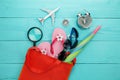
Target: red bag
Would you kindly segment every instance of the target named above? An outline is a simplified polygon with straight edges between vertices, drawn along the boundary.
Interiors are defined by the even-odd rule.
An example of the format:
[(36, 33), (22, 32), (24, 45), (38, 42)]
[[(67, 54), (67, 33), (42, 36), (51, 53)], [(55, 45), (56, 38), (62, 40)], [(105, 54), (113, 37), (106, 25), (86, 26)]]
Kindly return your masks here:
[(21, 72), (18, 80), (68, 80), (71, 70), (74, 65), (75, 64), (71, 64), (63, 62), (59, 60), (45, 55), (41, 53), (37, 47), (33, 47), (29, 49), (26, 55), (26, 59)]

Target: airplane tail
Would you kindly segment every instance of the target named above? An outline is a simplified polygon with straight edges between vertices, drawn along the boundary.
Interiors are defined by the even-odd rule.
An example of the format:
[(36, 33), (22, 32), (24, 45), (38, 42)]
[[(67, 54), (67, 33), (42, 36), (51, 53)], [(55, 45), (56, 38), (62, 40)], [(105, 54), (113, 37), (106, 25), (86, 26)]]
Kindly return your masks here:
[(38, 18), (38, 19), (41, 23), (43, 26), (44, 19), (42, 18)]

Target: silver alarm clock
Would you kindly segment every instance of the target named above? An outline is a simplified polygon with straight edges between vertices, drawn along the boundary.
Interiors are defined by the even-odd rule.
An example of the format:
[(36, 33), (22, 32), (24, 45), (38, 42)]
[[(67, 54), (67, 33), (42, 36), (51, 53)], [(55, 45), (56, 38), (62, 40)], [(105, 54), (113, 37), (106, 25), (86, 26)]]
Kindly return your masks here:
[[(84, 28), (89, 28), (91, 23), (92, 23), (92, 19), (90, 13), (87, 11), (85, 15), (84, 15), (80, 13), (76, 16), (78, 17), (77, 22), (78, 26)], [(86, 10), (85, 9), (85, 11), (86, 11)]]

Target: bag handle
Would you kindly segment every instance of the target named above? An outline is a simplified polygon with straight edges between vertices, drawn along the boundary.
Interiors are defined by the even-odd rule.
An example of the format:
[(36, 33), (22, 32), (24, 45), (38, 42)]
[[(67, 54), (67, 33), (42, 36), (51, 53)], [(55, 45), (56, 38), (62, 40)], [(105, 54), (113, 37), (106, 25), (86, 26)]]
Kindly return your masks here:
[[(29, 49), (27, 53), (25, 63), (29, 69), (33, 72), (38, 73), (42, 73), (48, 71), (58, 65), (61, 64), (61, 61), (56, 59), (49, 56), (47, 56), (43, 54), (42, 55), (40, 51), (37, 47), (33, 47)], [(34, 53), (39, 54), (41, 54), (39, 56), (47, 57), (45, 58), (48, 59), (46, 58), (50, 59), (50, 58), (54, 59), (54, 61), (51, 65), (50, 63), (50, 67), (48, 64), (48, 66), (45, 70), (39, 69), (33, 66), (31, 62), (30, 64), (31, 57), (31, 53), (34, 54)], [(35, 49), (35, 53), (34, 51)], [(33, 56), (32, 55), (32, 57), (33, 57)]]

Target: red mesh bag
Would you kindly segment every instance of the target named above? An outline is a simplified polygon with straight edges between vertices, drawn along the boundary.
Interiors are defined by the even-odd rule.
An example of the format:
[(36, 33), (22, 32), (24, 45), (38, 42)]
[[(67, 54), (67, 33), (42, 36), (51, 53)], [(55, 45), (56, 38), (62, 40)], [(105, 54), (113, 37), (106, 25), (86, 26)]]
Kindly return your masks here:
[(68, 80), (69, 76), (73, 66), (75, 65), (73, 64), (66, 63), (54, 58), (47, 56), (43, 54), (41, 54), (41, 53), (37, 47), (33, 47), (29, 49), (26, 55), (26, 59), (21, 72), (18, 80)]

